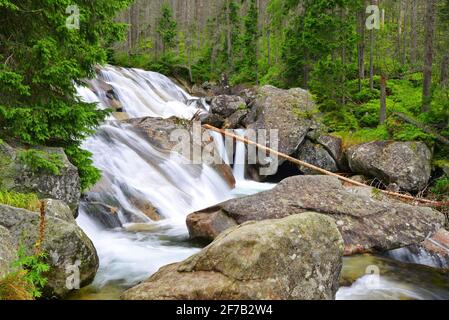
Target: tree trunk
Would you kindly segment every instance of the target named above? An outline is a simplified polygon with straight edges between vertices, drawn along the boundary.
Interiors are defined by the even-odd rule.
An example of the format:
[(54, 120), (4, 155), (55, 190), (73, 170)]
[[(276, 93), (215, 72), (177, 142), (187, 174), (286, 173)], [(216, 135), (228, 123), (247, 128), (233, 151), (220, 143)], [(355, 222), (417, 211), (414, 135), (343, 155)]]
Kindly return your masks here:
[(381, 76), (381, 80), (380, 84), (381, 88), (380, 107), (380, 125), (385, 124), (387, 116), (387, 108), (386, 93), (387, 95), (386, 88), (387, 84), (386, 82), (387, 80), (385, 74), (382, 74)]
[(412, 4), (411, 25), (410, 30), (411, 28), (411, 44), (410, 57), (410, 61), (414, 69), (417, 61), (417, 29), (418, 27), (417, 23), (418, 15), (418, 0), (412, 0)]
[(232, 70), (233, 66), (232, 49), (232, 30), (231, 19), (230, 14), (231, 16), (231, 10), (230, 5), (231, 7), (230, 1), (232, 0), (227, 0), (226, 14), (227, 24), (227, 53), (230, 70)]
[(423, 93), (422, 112), (426, 112), (430, 111), (430, 109), (432, 98), (431, 88), (432, 82), (433, 50), (433, 43), (435, 23), (435, 14), (436, 4), (437, 0), (427, 0), (426, 16), (425, 35), (425, 50), (423, 79)]
[(447, 52), (443, 58), (441, 65), (440, 81), (440, 85), (444, 88), (447, 88), (449, 83), (449, 52), (448, 54)]
[(359, 38), (358, 47), (358, 67), (359, 87), (359, 91), (363, 90), (362, 89), (362, 81), (365, 77), (365, 22), (365, 14), (364, 7), (362, 10), (358, 12), (358, 34)]
[(375, 35), (374, 30), (370, 30), (370, 89), (373, 90), (374, 88), (374, 53), (375, 39)]

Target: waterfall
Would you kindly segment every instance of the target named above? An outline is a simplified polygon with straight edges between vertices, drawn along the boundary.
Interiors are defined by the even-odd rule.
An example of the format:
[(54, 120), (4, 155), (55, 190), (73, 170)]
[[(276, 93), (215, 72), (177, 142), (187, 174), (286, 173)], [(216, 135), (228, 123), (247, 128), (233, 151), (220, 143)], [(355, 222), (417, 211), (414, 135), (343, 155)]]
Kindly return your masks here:
[[(187, 119), (191, 119), (200, 108), (208, 110), (207, 105), (203, 99), (195, 98), (191, 96), (165, 76), (158, 73), (135, 69), (129, 69), (110, 66), (105, 66), (98, 74), (98, 80), (103, 81), (112, 86), (116, 98), (122, 103), (124, 110), (130, 118), (149, 117), (169, 118), (174, 116), (180, 118)], [(103, 101), (106, 99), (106, 94), (94, 81), (92, 86), (99, 92), (98, 98)]]
[(420, 247), (414, 247), (412, 248), (402, 248), (387, 252), (385, 255), (390, 258), (402, 262), (423, 265), (435, 268), (440, 268), (444, 269), (449, 267), (446, 260), (442, 257), (436, 254), (431, 254), (422, 248)]
[[(237, 141), (236, 144), (236, 148), (234, 165), (233, 172), (235, 177), (237, 181), (243, 181), (245, 180), (246, 162), (246, 147), (245, 143), (241, 141)], [(245, 130), (238, 129), (240, 130), (235, 130), (235, 134), (241, 137), (245, 137)]]
[[(127, 287), (131, 286), (145, 279), (164, 265), (183, 260), (199, 250), (184, 243), (188, 236), (185, 220), (187, 214), (227, 200), (232, 197), (230, 188), (215, 170), (205, 165), (185, 164), (185, 160), (181, 156), (163, 152), (156, 149), (129, 125), (114, 121), (106, 121), (95, 134), (83, 143), (83, 148), (92, 153), (95, 166), (102, 171), (102, 179), (88, 194), (89, 199), (117, 208), (116, 214), (123, 228), (109, 230), (87, 212), (90, 203), (81, 203), (78, 223), (92, 240), (97, 250), (100, 260), (100, 268), (94, 283), (99, 288), (115, 283)], [(208, 109), (203, 100), (192, 97), (166, 77), (157, 73), (107, 66), (98, 71), (98, 77), (89, 83), (90, 87), (77, 87), (79, 96), (85, 101), (98, 103), (98, 107), (104, 110), (108, 105), (109, 93), (97, 82), (100, 80), (113, 88), (114, 98), (118, 100), (127, 114), (132, 118), (145, 116), (164, 118), (175, 117), (189, 119), (200, 110), (204, 112)], [(152, 220), (145, 211), (153, 206), (163, 220), (157, 221)]]

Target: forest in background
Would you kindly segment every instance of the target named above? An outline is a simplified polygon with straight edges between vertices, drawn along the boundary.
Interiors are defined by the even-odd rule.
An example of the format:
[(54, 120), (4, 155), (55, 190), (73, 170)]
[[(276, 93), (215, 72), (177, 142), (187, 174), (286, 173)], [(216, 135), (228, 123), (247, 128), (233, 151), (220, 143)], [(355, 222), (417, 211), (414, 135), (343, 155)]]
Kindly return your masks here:
[[(188, 79), (191, 83), (218, 82), (224, 73), (233, 85), (272, 85), (283, 88), (300, 87), (311, 90), (320, 106), (322, 120), (334, 134), (343, 138), (347, 146), (374, 140), (420, 140), (435, 148), (436, 154), (435, 167), (445, 168), (448, 164), (449, 110), (449, 0), (374, 0), (370, 1), (352, 0), (224, 0), (217, 1), (163, 0), (148, 1), (136, 0), (128, 10), (120, 14), (119, 21), (129, 24), (128, 41), (115, 46), (112, 62), (120, 65), (143, 68)], [(440, 194), (448, 191), (449, 179), (437, 180)], [(378, 6), (378, 20), (373, 19), (377, 12), (367, 6)], [(369, 22), (375, 28), (367, 28)]]
[[(449, 193), (449, 178), (443, 173), (449, 171), (449, 87), (449, 0), (379, 0), (228, 0), (210, 1), (202, 0), (76, 0), (80, 9), (80, 28), (72, 30), (64, 27), (68, 16), (66, 8), (72, 4), (72, 0), (24, 1), (0, 0), (0, 87), (0, 139), (19, 142), (31, 146), (42, 145), (63, 147), (71, 160), (79, 169), (84, 189), (99, 180), (100, 174), (93, 166), (89, 154), (80, 148), (83, 139), (94, 132), (108, 112), (97, 111), (95, 105), (80, 101), (73, 84), (81, 84), (83, 79), (95, 75), (95, 64), (108, 63), (129, 67), (137, 67), (183, 78), (197, 84), (218, 82), (224, 73), (233, 85), (246, 86), (270, 84), (281, 88), (302, 87), (313, 93), (320, 110), (319, 114), (298, 115), (302, 117), (319, 117), (332, 134), (342, 137), (346, 146), (375, 140), (422, 141), (435, 148), (436, 194)], [(30, 163), (39, 163), (46, 167), (54, 165), (46, 155), (34, 152), (24, 156)], [(378, 21), (371, 19), (376, 10), (366, 10), (371, 4), (379, 7)], [(375, 28), (367, 28), (367, 22)]]

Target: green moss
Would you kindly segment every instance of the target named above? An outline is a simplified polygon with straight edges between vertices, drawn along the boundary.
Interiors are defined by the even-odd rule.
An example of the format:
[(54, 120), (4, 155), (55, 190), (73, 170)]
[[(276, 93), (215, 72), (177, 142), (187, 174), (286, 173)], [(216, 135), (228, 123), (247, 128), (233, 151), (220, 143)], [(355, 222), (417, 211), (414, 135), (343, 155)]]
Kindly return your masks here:
[(343, 146), (345, 149), (355, 145), (366, 143), (374, 141), (385, 140), (389, 140), (389, 134), (386, 126), (380, 126), (373, 129), (368, 128), (357, 130), (352, 132), (342, 131), (333, 133), (333, 135), (338, 137), (343, 140)]
[(237, 110), (247, 110), (248, 108), (248, 106), (247, 105), (242, 103), (243, 104), (240, 104)]
[(376, 188), (372, 188), (372, 192), (371, 190), (372, 196), (373, 198), (379, 200), (381, 200), (382, 196), (382, 192), (378, 189)]

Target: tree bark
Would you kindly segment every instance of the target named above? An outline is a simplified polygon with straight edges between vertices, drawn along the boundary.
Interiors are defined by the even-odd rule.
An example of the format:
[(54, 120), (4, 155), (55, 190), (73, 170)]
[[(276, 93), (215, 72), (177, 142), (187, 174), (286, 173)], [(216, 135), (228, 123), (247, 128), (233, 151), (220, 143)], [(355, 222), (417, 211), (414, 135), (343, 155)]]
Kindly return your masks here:
[(370, 89), (373, 90), (374, 88), (374, 53), (375, 39), (375, 35), (374, 30), (370, 30)]
[(433, 43), (435, 23), (435, 18), (436, 4), (437, 0), (427, 0), (426, 16), (425, 35), (425, 50), (423, 79), (423, 95), (422, 112), (426, 112), (430, 111), (432, 96), (431, 90), (432, 80), (433, 53)]
[(447, 88), (449, 83), (449, 52), (445, 54), (441, 63), (440, 78), (440, 84), (443, 88)]
[(387, 108), (386, 93), (387, 95), (386, 88), (387, 84), (386, 82), (387, 80), (385, 74), (382, 74), (381, 76), (381, 80), (380, 84), (381, 88), (380, 107), (380, 125), (385, 124), (387, 116)]
[(359, 38), (358, 47), (358, 67), (359, 87), (359, 91), (363, 90), (362, 89), (362, 80), (364, 80), (365, 76), (365, 13), (364, 8), (358, 12), (358, 34)]
[(227, 26), (227, 54), (228, 56), (230, 69), (232, 70), (233, 59), (232, 56), (232, 33), (231, 16), (230, 18), (231, 12), (231, 7), (230, 9), (231, 4), (230, 1), (232, 0), (227, 0), (226, 12)]
[(418, 12), (418, 0), (412, 0), (411, 27), (411, 34), (410, 32), (411, 38), (411, 39), (410, 61), (414, 69), (417, 61), (417, 32), (418, 24), (417, 26)]

